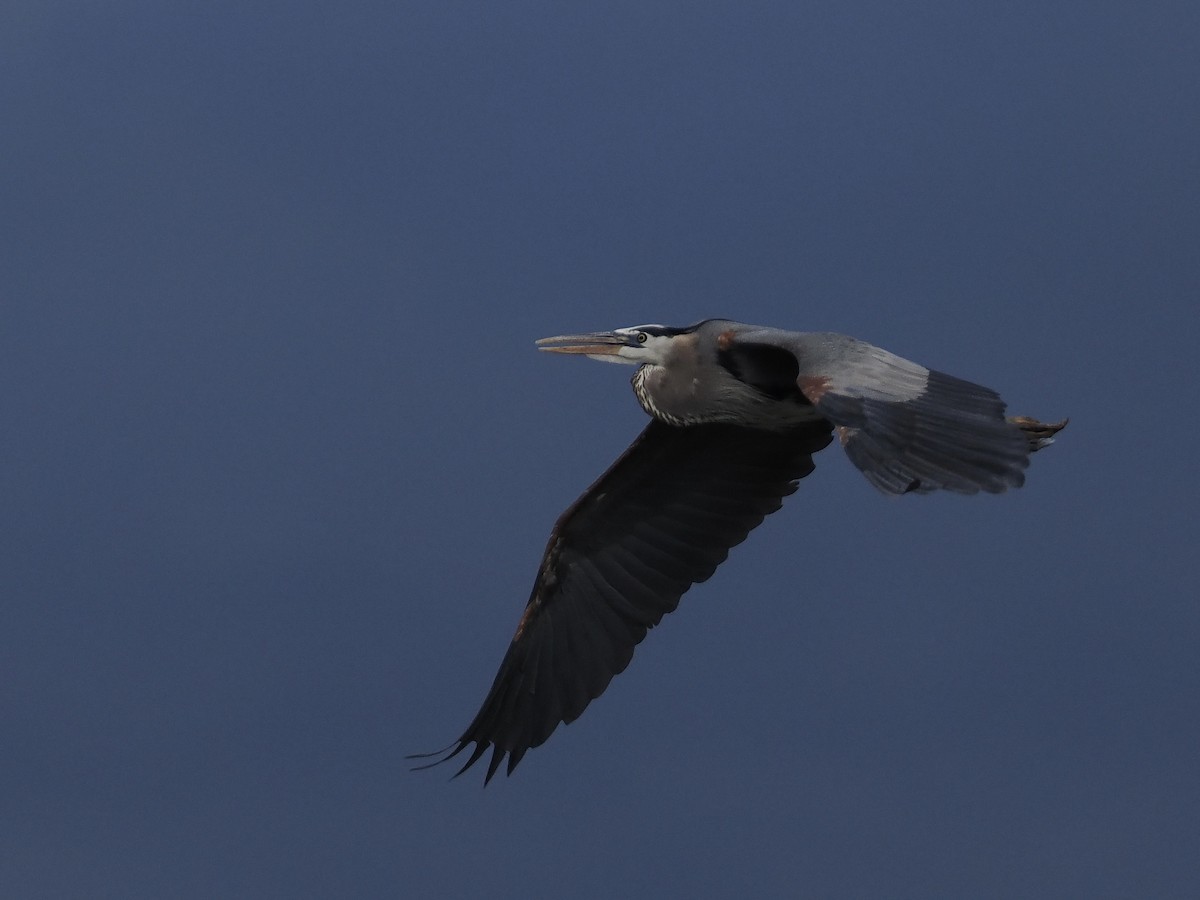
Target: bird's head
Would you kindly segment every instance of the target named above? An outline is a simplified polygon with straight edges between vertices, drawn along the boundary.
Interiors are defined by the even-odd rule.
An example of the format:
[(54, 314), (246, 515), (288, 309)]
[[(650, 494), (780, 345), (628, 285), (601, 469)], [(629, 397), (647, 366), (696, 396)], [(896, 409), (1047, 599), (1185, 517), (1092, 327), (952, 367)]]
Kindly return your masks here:
[(544, 338), (537, 341), (538, 348), (548, 352), (583, 355), (599, 361), (637, 365), (663, 365), (675, 342), (691, 329), (669, 328), (656, 323), (616, 329), (612, 331), (566, 335)]

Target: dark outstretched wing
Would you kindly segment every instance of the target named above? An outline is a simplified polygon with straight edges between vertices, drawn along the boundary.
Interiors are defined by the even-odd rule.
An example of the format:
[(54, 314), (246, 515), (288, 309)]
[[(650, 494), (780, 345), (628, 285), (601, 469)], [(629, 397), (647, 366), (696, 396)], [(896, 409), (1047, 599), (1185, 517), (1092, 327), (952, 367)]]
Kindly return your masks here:
[(742, 356), (738, 365), (748, 371), (766, 373), (776, 380), (789, 368), (779, 358), (784, 351), (795, 360), (790, 370), (803, 396), (833, 425), (850, 459), (878, 489), (888, 494), (926, 493), (941, 489), (967, 494), (983, 491), (997, 493), (1023, 484), (1030, 453), (1050, 442), (1050, 437), (1066, 423), (1051, 425), (1030, 419), (1006, 419), (1004, 401), (991, 389), (913, 363), (875, 346), (842, 335), (796, 333), (761, 328), (736, 335), (724, 352)]
[(529, 748), (543, 744), (560, 722), (571, 723), (630, 661), (634, 648), (691, 585), (709, 578), (733, 546), (741, 542), (813, 468), (811, 454), (831, 442), (829, 425), (822, 422), (778, 434), (717, 424), (678, 428), (653, 420), (629, 448), (561, 517), (553, 530), (527, 606), (488, 695), (472, 723), (439, 763), (476, 744), (460, 774), (493, 747), (485, 781), (491, 779), (507, 755), (510, 774)]

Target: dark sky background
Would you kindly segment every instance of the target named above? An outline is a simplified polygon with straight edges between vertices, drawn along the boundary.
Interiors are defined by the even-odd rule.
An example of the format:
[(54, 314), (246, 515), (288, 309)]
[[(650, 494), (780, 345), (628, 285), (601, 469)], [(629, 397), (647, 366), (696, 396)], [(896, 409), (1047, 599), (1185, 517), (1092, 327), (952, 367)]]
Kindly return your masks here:
[[(0, 854), (0, 893), (9, 897), (461, 896), (1200, 897), (1200, 592), (1197, 587), (1197, 343), (1200, 338), (1200, 4), (1185, 2), (842, 3), (12, 2), (0, 14)], [(410, 773), (404, 755), (449, 743), (477, 710), (516, 624), (554, 518), (628, 443), (644, 423), (623, 369), (536, 353), (538, 336), (643, 323), (685, 324), (712, 315), (803, 330), (840, 330), (1002, 391), (1013, 411), (1072, 424), (1032, 466), (1025, 489), (999, 497), (882, 497), (831, 447), (800, 491), (657, 629), (600, 701), (484, 791), (480, 771)]]

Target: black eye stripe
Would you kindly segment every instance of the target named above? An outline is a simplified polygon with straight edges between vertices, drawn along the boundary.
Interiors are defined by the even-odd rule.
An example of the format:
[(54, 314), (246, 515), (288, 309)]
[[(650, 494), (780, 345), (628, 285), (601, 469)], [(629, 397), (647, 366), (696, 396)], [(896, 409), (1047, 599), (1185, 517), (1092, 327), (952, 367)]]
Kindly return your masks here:
[(646, 332), (639, 332), (637, 335), (637, 341), (640, 343), (644, 343), (648, 340)]
[(644, 333), (648, 336), (665, 337), (674, 337), (695, 332), (707, 323), (715, 321), (723, 321), (716, 319), (707, 319), (692, 325), (681, 327), (668, 326), (657, 324), (646, 323), (639, 326), (630, 326), (629, 330)]

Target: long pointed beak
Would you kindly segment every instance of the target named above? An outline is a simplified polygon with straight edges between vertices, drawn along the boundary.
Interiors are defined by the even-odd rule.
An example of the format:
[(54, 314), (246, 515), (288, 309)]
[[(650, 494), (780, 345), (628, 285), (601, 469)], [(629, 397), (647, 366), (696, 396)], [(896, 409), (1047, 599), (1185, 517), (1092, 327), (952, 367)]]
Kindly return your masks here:
[(538, 348), (548, 352), (594, 356), (616, 356), (622, 347), (637, 346), (636, 339), (631, 335), (619, 334), (612, 332), (589, 333), (548, 337), (536, 341)]

